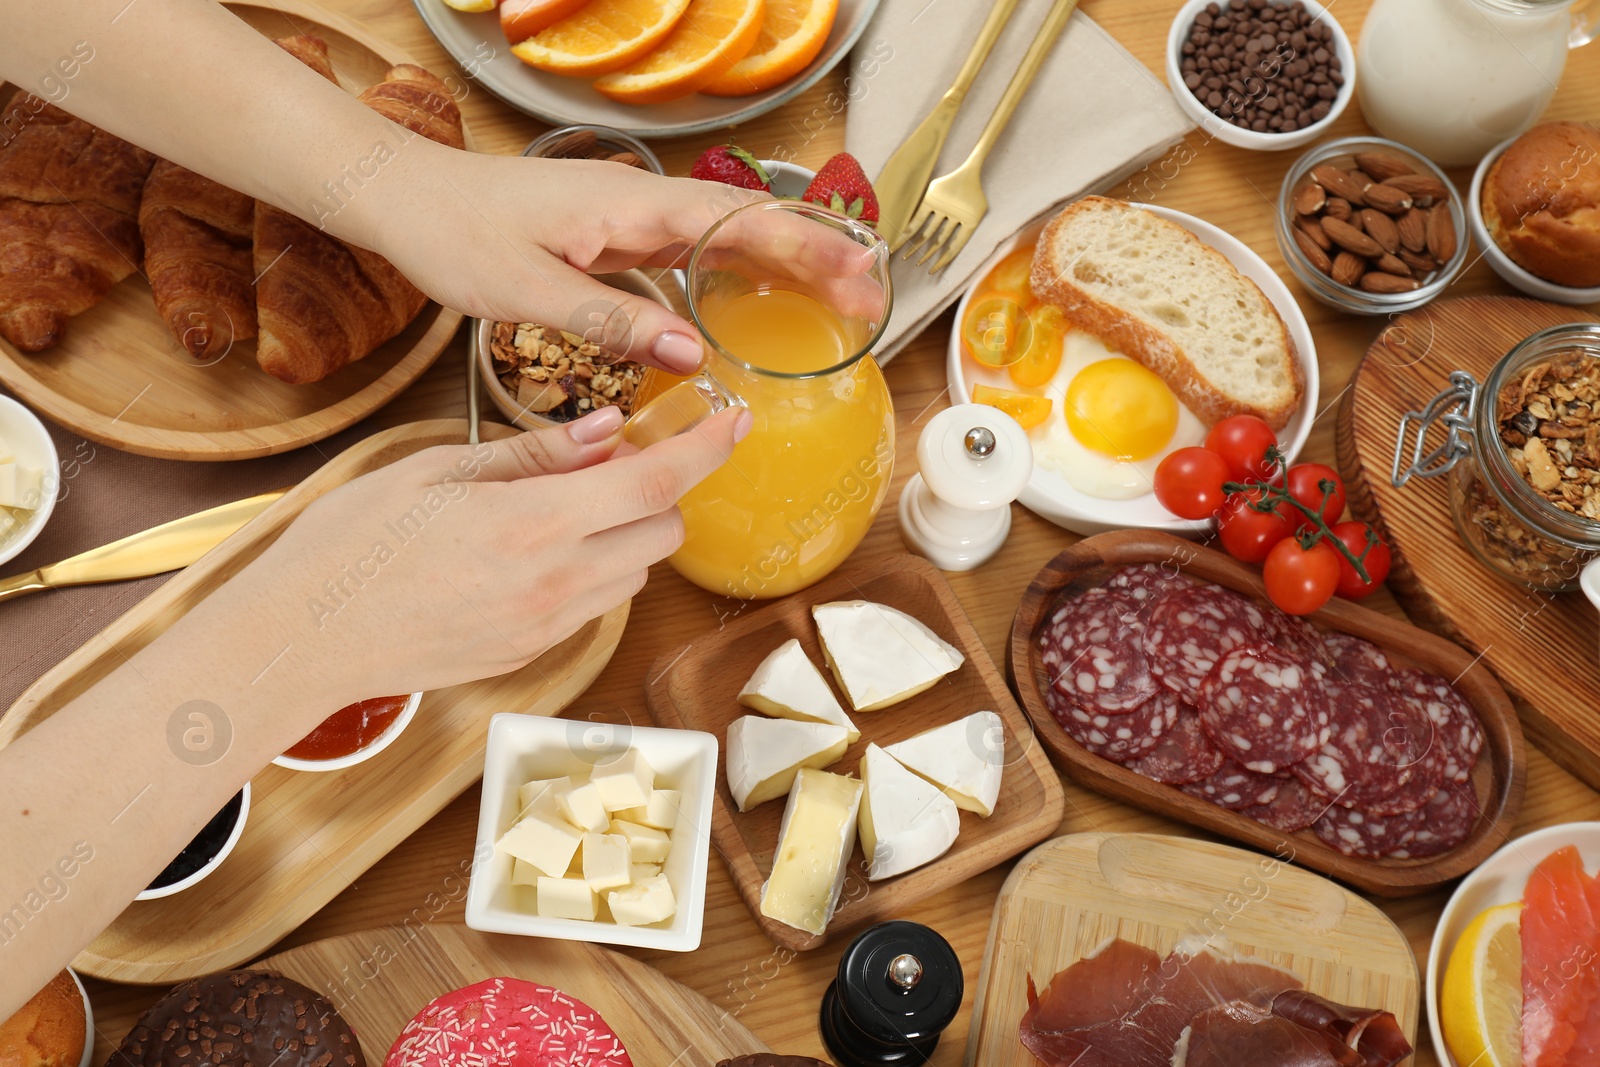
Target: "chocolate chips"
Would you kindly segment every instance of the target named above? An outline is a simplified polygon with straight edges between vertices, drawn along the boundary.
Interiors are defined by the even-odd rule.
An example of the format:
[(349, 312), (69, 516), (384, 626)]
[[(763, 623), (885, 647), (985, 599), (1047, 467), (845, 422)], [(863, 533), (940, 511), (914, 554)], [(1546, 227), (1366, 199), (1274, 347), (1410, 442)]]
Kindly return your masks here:
[(1334, 42), (1335, 35), (1327, 17), (1315, 19), (1298, 0), (1279, 5), (1263, 0), (1236, 0), (1229, 4), (1210, 3), (1197, 15), (1182, 49), (1180, 67), (1185, 85), (1206, 108), (1237, 127), (1261, 133), (1286, 133), (1305, 128), (1328, 116), (1345, 80)]

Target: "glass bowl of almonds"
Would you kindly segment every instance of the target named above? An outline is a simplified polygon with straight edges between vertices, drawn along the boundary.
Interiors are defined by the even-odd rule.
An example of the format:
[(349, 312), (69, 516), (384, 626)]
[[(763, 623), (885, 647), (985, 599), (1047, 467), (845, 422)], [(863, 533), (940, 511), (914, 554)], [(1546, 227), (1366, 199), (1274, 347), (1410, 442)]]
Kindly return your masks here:
[(1278, 199), (1277, 238), (1281, 253), (1293, 273), (1318, 300), (1341, 311), (1381, 316), (1410, 310), (1429, 302), (1447, 287), (1466, 264), (1470, 245), (1462, 197), (1440, 168), (1402, 144), (1384, 139), (1359, 137), (1329, 141), (1304, 154), (1286, 174)]

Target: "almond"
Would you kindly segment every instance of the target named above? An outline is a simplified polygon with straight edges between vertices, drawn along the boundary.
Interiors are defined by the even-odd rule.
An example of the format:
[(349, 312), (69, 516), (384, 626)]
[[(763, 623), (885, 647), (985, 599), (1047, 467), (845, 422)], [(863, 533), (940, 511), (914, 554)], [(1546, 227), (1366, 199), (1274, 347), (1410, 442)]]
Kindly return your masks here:
[(1399, 232), (1395, 220), (1371, 207), (1362, 209), (1360, 216), (1364, 232), (1378, 243), (1386, 253), (1392, 254), (1398, 251), (1400, 244)]
[(1394, 294), (1415, 291), (1421, 284), (1416, 279), (1399, 277), (1382, 271), (1372, 271), (1362, 276), (1359, 283), (1360, 288), (1373, 293)]
[(1354, 174), (1328, 164), (1322, 164), (1312, 169), (1309, 175), (1312, 181), (1323, 187), (1327, 192), (1348, 201), (1353, 205), (1364, 204), (1364, 192), (1368, 183)]
[(1354, 212), (1351, 203), (1341, 197), (1329, 196), (1324, 211), (1324, 215), (1342, 220), (1349, 220)]
[(1365, 191), (1366, 200), (1369, 206), (1389, 215), (1400, 215), (1411, 209), (1414, 202), (1411, 195), (1392, 185), (1374, 184)]
[(1407, 264), (1394, 255), (1387, 253), (1374, 261), (1374, 266), (1380, 271), (1402, 277), (1412, 277), (1412, 272)]
[(1326, 235), (1318, 219), (1299, 215), (1294, 221), (1293, 226), (1312, 240), (1322, 251), (1327, 252), (1332, 250), (1332, 243)]
[(1334, 258), (1330, 275), (1335, 282), (1347, 286), (1355, 286), (1367, 270), (1366, 259), (1348, 251), (1342, 251)]
[(1417, 253), (1403, 247), (1396, 255), (1417, 275), (1425, 276), (1438, 269), (1439, 264), (1433, 257), (1424, 252)]
[[(1426, 245), (1428, 253), (1441, 263), (1448, 263), (1456, 253), (1458, 246), (1457, 237), (1448, 201), (1437, 203), (1429, 209), (1425, 225)], [(1330, 231), (1328, 236), (1338, 244), (1338, 238)]]
[(1384, 253), (1382, 246), (1374, 239), (1348, 223), (1332, 218), (1323, 218), (1323, 230), (1333, 243), (1341, 248), (1365, 257), (1376, 257)]
[(1402, 246), (1413, 253), (1422, 253), (1426, 247), (1426, 210), (1414, 207), (1397, 220), (1397, 230)]
[(1398, 176), (1383, 180), (1383, 184), (1394, 187), (1411, 196), (1417, 203), (1428, 206), (1435, 202), (1448, 198), (1448, 190), (1439, 180), (1430, 175), (1416, 174)]
[(1332, 270), (1332, 263), (1326, 251), (1318, 245), (1316, 241), (1297, 227), (1291, 231), (1295, 241), (1300, 250), (1312, 267), (1324, 274), (1329, 274)]
[(1326, 202), (1326, 192), (1321, 186), (1313, 182), (1307, 182), (1296, 191), (1293, 202), (1296, 213), (1300, 215), (1313, 215), (1322, 209)]
[(1395, 154), (1380, 151), (1355, 153), (1354, 159), (1358, 167), (1364, 172), (1379, 182), (1392, 178), (1416, 173), (1415, 168)]

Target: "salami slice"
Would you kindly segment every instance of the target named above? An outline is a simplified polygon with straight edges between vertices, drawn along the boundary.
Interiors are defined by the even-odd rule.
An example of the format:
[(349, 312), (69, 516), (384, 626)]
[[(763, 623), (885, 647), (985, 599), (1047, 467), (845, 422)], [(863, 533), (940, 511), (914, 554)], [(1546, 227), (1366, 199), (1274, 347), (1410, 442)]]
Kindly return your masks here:
[(1272, 646), (1256, 648), (1238, 648), (1224, 654), (1202, 684), (1197, 704), (1203, 728), (1223, 752), (1249, 769), (1266, 775), (1297, 763), (1316, 752), (1331, 736), (1330, 710), (1319, 681), (1303, 662)]
[(1334, 675), (1345, 681), (1380, 688), (1388, 687), (1390, 678), (1395, 672), (1387, 656), (1380, 647), (1373, 643), (1352, 635), (1334, 631), (1322, 635), (1324, 647), (1332, 659)]
[(1346, 855), (1359, 855), (1371, 858), (1419, 858), (1456, 848), (1469, 834), (1479, 818), (1479, 801), (1471, 787), (1453, 785), (1437, 790), (1425, 807), (1393, 816), (1378, 815), (1335, 806), (1330, 808), (1313, 825), (1317, 836)]
[(1308, 828), (1322, 815), (1329, 802), (1318, 797), (1296, 778), (1281, 781), (1276, 794), (1270, 802), (1254, 805), (1241, 809), (1241, 814), (1285, 833), (1294, 833)]
[(1425, 756), (1432, 726), (1405, 701), (1390, 691), (1359, 684), (1345, 683), (1331, 677), (1322, 682), (1333, 721), (1329, 738), (1317, 751), (1292, 769), (1298, 778), (1315, 793), (1345, 807), (1367, 809), (1377, 800), (1389, 797), (1410, 782), (1419, 769), (1418, 761)]
[(1144, 704), (1126, 713), (1112, 714), (1088, 711), (1067, 700), (1054, 690), (1046, 690), (1046, 703), (1067, 734), (1092, 753), (1122, 764), (1137, 759), (1155, 748), (1175, 728), (1181, 703), (1175, 694), (1160, 690)]
[(1077, 708), (1092, 716), (1132, 712), (1156, 694), (1158, 688), (1142, 648), (1138, 618), (1141, 603), (1128, 592), (1095, 588), (1058, 606), (1041, 636), (1040, 660), (1049, 674), (1051, 686)]
[(1225, 757), (1206, 735), (1200, 725), (1198, 713), (1189, 705), (1181, 705), (1175, 725), (1149, 752), (1128, 765), (1129, 769), (1143, 776), (1164, 784), (1181, 785), (1195, 782), (1213, 775), (1222, 765)]
[(1253, 806), (1270, 804), (1277, 796), (1283, 782), (1276, 778), (1251, 771), (1228, 759), (1216, 772), (1204, 779), (1179, 786), (1183, 791), (1227, 809), (1239, 811)]
[(1236, 593), (1209, 586), (1186, 591), (1171, 592), (1153, 601), (1146, 615), (1142, 639), (1150, 670), (1156, 680), (1191, 703), (1198, 703), (1201, 684), (1226, 652), (1263, 640), (1264, 615), (1252, 601)]
[(1440, 751), (1440, 759), (1445, 780), (1456, 783), (1469, 782), (1483, 742), (1481, 725), (1473, 708), (1446, 679), (1416, 670), (1403, 670), (1390, 677), (1390, 688), (1410, 699), (1433, 724), (1435, 742)]
[(1263, 609), (1264, 634), (1268, 642), (1289, 655), (1302, 659), (1321, 675), (1324, 669), (1332, 666), (1333, 661), (1317, 630), (1303, 619), (1277, 610)]
[(1148, 604), (1165, 593), (1192, 589), (1197, 587), (1195, 582), (1184, 575), (1173, 565), (1151, 563), (1123, 567), (1117, 570), (1102, 583), (1102, 587), (1114, 591), (1124, 591), (1142, 604)]

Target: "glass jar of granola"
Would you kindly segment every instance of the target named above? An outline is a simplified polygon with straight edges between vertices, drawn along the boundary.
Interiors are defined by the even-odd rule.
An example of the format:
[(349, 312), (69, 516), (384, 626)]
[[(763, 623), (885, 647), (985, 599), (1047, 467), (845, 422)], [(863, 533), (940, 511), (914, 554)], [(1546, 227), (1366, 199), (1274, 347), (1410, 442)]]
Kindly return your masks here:
[[(1551, 593), (1576, 588), (1585, 565), (1600, 555), (1600, 323), (1576, 323), (1548, 328), (1525, 339), (1499, 360), (1483, 384), (1461, 370), (1450, 375), (1450, 387), (1437, 395), (1424, 411), (1407, 413), (1402, 419), (1393, 470), (1393, 484), (1401, 487), (1409, 478), (1448, 475), (1451, 513), (1462, 539), (1480, 560), (1505, 578)], [(1425, 453), (1428, 429), (1437, 424), (1445, 430), (1445, 442)]]

